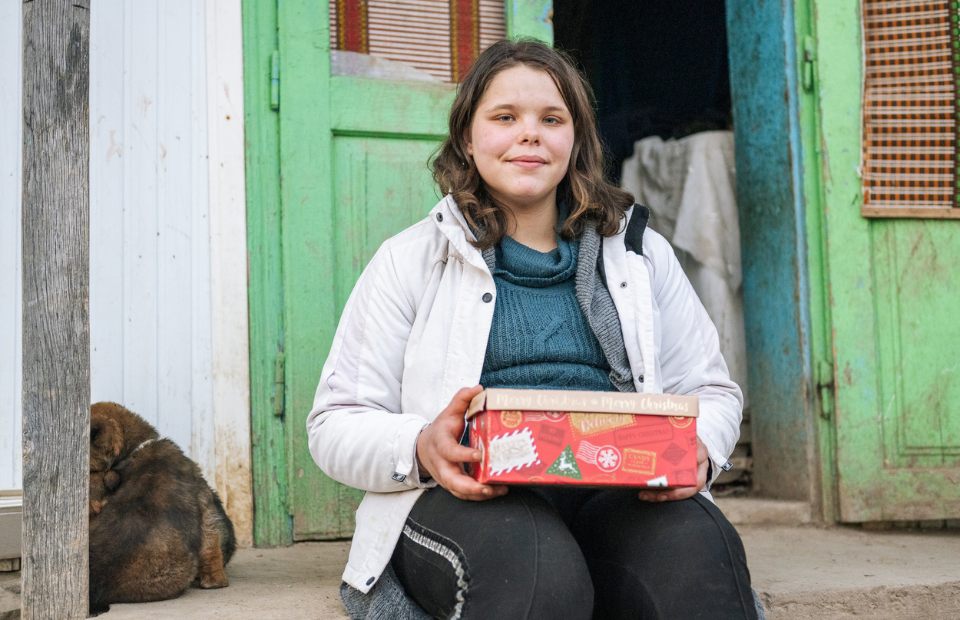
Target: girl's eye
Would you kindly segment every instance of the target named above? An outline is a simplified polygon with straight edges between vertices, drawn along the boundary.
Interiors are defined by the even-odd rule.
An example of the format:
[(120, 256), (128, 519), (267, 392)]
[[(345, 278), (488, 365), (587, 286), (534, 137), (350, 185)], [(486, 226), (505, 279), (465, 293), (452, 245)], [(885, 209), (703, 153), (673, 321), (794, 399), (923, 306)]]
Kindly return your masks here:
[(549, 117), (544, 119), (544, 122), (548, 124), (558, 124), (561, 122), (559, 118), (553, 117)]
[(496, 120), (501, 121), (508, 121), (512, 120), (512, 116), (508, 115), (501, 115), (496, 118)]

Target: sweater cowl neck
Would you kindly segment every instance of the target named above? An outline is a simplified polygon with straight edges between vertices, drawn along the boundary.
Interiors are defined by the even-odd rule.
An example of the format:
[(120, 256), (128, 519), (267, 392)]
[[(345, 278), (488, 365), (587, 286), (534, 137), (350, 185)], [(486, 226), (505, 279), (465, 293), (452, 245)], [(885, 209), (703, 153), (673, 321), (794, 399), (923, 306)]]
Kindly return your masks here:
[(548, 252), (540, 252), (518, 242), (511, 237), (505, 236), (495, 249), (496, 255), (494, 275), (516, 285), (537, 288), (552, 286), (568, 280), (576, 274), (578, 260), (579, 240), (566, 241), (560, 237), (559, 231), (568, 216), (568, 210), (565, 203), (561, 203), (559, 207), (557, 243), (559, 247)]

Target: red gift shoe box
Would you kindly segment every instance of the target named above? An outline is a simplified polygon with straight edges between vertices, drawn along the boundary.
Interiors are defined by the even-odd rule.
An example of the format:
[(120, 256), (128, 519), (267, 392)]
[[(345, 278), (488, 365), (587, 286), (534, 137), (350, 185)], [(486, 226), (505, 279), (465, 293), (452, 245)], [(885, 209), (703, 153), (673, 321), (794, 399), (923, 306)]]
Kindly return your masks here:
[(581, 391), (486, 389), (473, 399), (467, 413), (471, 447), (482, 451), (482, 461), (470, 465), (470, 474), (481, 483), (582, 485), (587, 486), (623, 486), (688, 487), (697, 485), (697, 451), (696, 418), (698, 414), (697, 396)]

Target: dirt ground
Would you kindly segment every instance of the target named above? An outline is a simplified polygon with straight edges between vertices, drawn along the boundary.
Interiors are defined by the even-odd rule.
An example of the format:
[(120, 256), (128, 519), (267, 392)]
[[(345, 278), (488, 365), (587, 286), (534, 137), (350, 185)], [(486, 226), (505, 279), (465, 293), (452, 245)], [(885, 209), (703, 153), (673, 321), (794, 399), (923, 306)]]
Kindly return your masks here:
[[(755, 587), (766, 605), (769, 620), (955, 620), (960, 617), (960, 533), (956, 530), (930, 532), (910, 531), (867, 532), (854, 527), (776, 526), (739, 526)], [(216, 619), (287, 620), (291, 618), (314, 620), (346, 619), (338, 597), (339, 579), (349, 550), (349, 542), (301, 543), (286, 549), (241, 549), (226, 569), (232, 585), (222, 590), (192, 590), (172, 601), (133, 605), (115, 605), (101, 617), (107, 620), (185, 620)], [(9, 598), (18, 583), (17, 573), (0, 575), (0, 592)], [(15, 620), (16, 616), (0, 607), (0, 620)]]

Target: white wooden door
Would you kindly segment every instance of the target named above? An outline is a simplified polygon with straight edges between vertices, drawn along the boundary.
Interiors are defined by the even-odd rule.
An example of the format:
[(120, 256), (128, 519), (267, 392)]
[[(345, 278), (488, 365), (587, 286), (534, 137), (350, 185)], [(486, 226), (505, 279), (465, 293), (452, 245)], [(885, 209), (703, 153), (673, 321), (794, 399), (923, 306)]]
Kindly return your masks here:
[(213, 481), (213, 442), (208, 188), (207, 183), (207, 129), (203, 1), (102, 0), (92, 4), (90, 78), (91, 142), (91, 232), (90, 236), (91, 400), (112, 400), (123, 404), (155, 425), (161, 435), (175, 440)]
[(22, 3), (18, 0), (0, 0), (0, 57), (9, 60), (0, 64), (0, 95), (0, 489), (21, 488), (22, 462), (20, 445), (21, 437), (21, 295), (22, 289), (20, 268), (21, 258), (20, 240), (21, 218), (22, 105), (21, 100), (21, 17)]
[[(216, 486), (237, 526), (241, 544), (250, 540), (251, 515), (244, 205), (242, 75), (239, 0), (99, 0), (91, 4), (90, 113), (90, 312), (92, 401), (116, 400), (147, 419), (198, 463), (208, 481)], [(6, 60), (0, 67), (0, 145), (0, 488), (21, 488), (20, 216), (21, 98), (21, 0), (0, 0), (0, 50)]]

